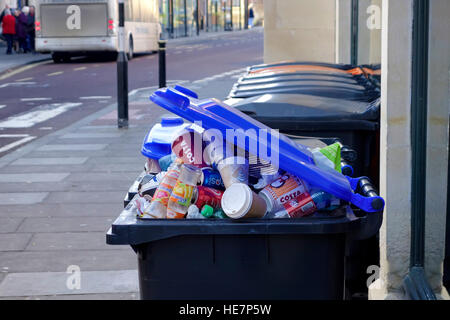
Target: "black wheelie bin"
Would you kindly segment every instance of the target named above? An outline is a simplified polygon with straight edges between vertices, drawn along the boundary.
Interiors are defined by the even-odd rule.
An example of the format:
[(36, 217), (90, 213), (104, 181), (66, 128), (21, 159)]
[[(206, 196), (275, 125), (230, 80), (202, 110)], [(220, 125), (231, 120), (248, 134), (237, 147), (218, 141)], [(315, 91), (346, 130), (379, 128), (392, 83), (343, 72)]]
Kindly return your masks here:
[[(308, 217), (284, 219), (259, 219), (255, 218), (235, 220), (229, 219), (154, 219), (144, 220), (137, 218), (133, 201), (129, 204), (112, 225), (106, 236), (107, 243), (114, 245), (130, 245), (137, 254), (141, 299), (310, 299), (343, 299), (345, 290), (346, 249), (349, 241), (369, 238), (376, 234), (381, 225), (384, 202), (376, 193), (369, 180), (363, 177), (348, 180), (354, 193), (349, 200), (333, 211), (319, 211)], [(241, 127), (242, 119), (246, 119), (245, 124), (261, 125), (238, 111), (212, 100), (201, 101), (190, 99), (188, 90), (176, 86), (175, 90), (162, 89), (152, 96), (158, 104), (179, 115), (204, 114), (206, 110), (214, 113), (226, 110), (227, 119), (223, 118), (225, 124)], [(282, 146), (282, 150), (297, 150), (291, 143)], [(292, 157), (281, 153), (282, 161)], [(322, 176), (325, 180), (334, 185), (333, 180)], [(347, 181), (343, 176), (333, 173), (338, 178)], [(302, 171), (292, 167), (288, 170)]]

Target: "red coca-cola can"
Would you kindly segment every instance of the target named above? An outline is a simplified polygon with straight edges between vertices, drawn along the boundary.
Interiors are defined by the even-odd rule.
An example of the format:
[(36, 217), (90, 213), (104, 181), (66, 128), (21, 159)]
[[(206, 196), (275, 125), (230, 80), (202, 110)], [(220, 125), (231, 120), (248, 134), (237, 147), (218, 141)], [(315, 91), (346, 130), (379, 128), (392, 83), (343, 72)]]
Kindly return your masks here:
[(197, 186), (194, 190), (194, 192), (192, 200), (192, 204), (196, 205), (200, 210), (204, 205), (208, 205), (214, 208), (220, 208), (221, 204), (221, 200), (223, 195), (223, 191), (215, 189), (202, 186)]

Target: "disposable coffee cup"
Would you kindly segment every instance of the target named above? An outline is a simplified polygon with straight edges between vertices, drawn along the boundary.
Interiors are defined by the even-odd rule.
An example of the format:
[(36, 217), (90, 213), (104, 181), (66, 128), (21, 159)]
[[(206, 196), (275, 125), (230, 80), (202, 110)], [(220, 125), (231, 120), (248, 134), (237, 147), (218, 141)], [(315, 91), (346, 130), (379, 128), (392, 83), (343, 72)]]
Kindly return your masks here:
[(217, 166), (217, 170), (220, 172), (225, 188), (227, 188), (236, 183), (242, 183), (248, 185), (249, 173), (249, 166), (247, 160), (243, 157), (230, 157), (220, 161)]
[(233, 219), (248, 218), (263, 218), (267, 210), (266, 202), (249, 188), (248, 185), (241, 183), (234, 183), (228, 188), (227, 188), (222, 197), (221, 202), (222, 209), (227, 216)]

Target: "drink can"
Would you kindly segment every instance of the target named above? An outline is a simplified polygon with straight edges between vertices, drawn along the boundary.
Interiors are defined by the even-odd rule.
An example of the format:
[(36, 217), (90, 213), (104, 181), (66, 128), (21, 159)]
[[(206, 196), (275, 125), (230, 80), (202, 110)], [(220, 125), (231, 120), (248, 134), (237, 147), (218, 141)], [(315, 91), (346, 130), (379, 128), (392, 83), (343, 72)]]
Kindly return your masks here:
[(222, 178), (219, 172), (210, 168), (203, 168), (202, 171), (201, 181), (201, 185), (207, 187), (221, 190), (225, 190), (225, 186), (223, 182)]
[(199, 186), (195, 188), (192, 203), (196, 205), (199, 208), (203, 208), (204, 205), (208, 205), (214, 208), (220, 208), (221, 204), (221, 200), (223, 195), (223, 191), (203, 186)]

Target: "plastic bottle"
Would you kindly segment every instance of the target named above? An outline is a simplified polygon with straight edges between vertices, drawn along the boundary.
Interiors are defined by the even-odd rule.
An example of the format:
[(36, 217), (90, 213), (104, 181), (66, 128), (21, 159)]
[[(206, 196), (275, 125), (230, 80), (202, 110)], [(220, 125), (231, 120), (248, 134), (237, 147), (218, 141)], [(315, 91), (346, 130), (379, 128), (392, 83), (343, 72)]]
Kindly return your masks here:
[(178, 179), (174, 187), (170, 196), (167, 208), (167, 219), (177, 219), (184, 218), (191, 203), (192, 197), (196, 186), (201, 174), (201, 169), (192, 165), (188, 165), (184, 164), (181, 169)]
[(177, 159), (168, 169), (168, 170), (155, 192), (153, 196), (151, 204), (149, 210), (150, 215), (156, 218), (166, 218), (167, 212), (167, 207), (169, 200), (170, 196), (179, 176), (181, 167), (181, 162)]

